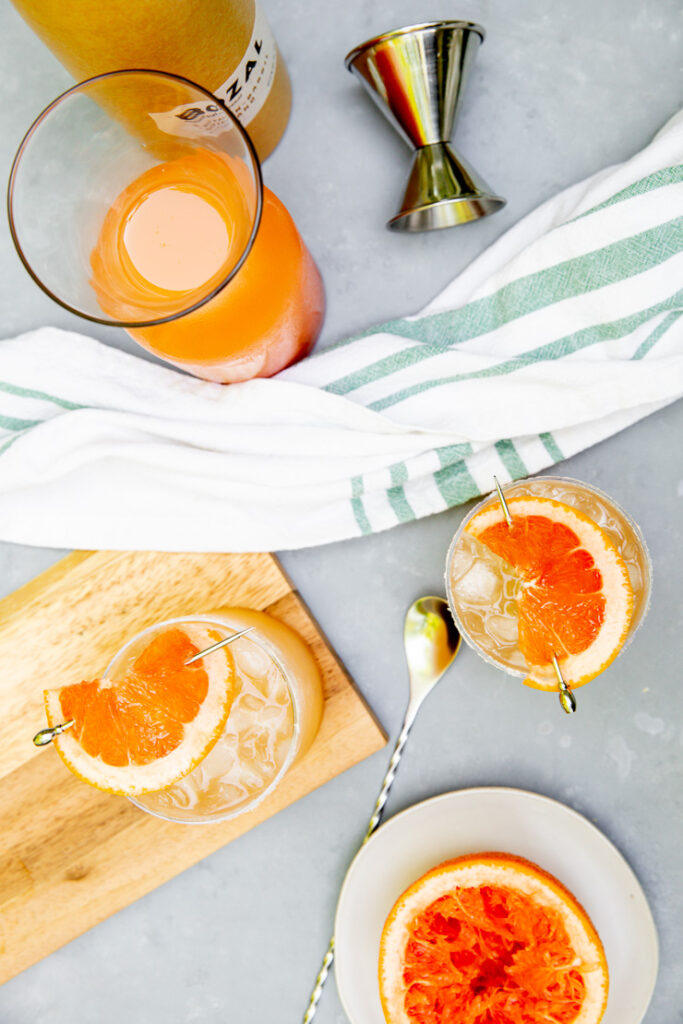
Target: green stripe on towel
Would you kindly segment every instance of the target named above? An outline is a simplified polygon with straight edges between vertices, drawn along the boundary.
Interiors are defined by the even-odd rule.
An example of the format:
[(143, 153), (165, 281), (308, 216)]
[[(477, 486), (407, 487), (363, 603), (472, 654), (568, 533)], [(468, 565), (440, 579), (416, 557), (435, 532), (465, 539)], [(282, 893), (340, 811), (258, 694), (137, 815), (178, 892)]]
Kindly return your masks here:
[(434, 475), (434, 480), (447, 506), (451, 507), (464, 502), (480, 494), (480, 489), (471, 474), (464, 460), (438, 470)]
[(564, 456), (552, 433), (548, 432), (544, 432), (539, 435), (539, 438), (555, 463), (563, 460)]
[(594, 325), (552, 342), (531, 350), (482, 370), (424, 381), (369, 404), (368, 408), (377, 411), (381, 411), (412, 396), (443, 385), (473, 379), (482, 379), (510, 374), (516, 370), (545, 360), (558, 359), (601, 342), (617, 340), (629, 334), (646, 321), (663, 312), (678, 308), (683, 302), (683, 290), (654, 306), (628, 317), (613, 322)]
[(374, 327), (373, 332), (397, 333), (398, 325), (409, 328), (411, 339), (424, 344), (409, 347), (366, 366), (325, 385), (325, 390), (342, 395), (438, 354), (445, 349), (491, 332), (524, 316), (562, 301), (592, 292), (630, 278), (664, 262), (681, 251), (681, 238), (673, 228), (683, 229), (683, 218), (679, 217), (635, 235), (513, 281), (492, 295), (472, 302), (458, 309), (425, 317), (414, 321), (396, 321)]
[(86, 408), (85, 406), (62, 399), (44, 392), (36, 390), (13, 385), (7, 382), (0, 381), (0, 391), (20, 397), (31, 398), (49, 402), (67, 410), (75, 410)]
[(663, 168), (633, 183), (603, 202), (593, 207), (584, 213), (565, 223), (572, 223), (624, 201), (647, 193), (656, 189), (683, 181), (683, 165), (676, 165), (669, 167)]
[(676, 311), (669, 314), (641, 344), (633, 355), (632, 359), (639, 360), (643, 358), (663, 336), (674, 323), (678, 320), (681, 315), (681, 311)]
[(511, 439), (504, 439), (495, 443), (495, 448), (502, 462), (512, 479), (528, 476), (528, 471), (515, 446)]

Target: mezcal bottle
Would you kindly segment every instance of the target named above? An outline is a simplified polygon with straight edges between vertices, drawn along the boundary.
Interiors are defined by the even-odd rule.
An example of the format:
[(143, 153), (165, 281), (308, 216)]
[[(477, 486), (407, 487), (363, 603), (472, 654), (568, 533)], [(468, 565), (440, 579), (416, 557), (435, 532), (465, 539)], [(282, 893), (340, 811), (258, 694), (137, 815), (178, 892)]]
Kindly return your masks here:
[(291, 89), (288, 72), (258, 0), (132, 0), (12, 0), (24, 19), (78, 81), (106, 72), (128, 68), (146, 68), (181, 75), (208, 89), (223, 101), (247, 129), (261, 160), (275, 148), (285, 129), (291, 105)]

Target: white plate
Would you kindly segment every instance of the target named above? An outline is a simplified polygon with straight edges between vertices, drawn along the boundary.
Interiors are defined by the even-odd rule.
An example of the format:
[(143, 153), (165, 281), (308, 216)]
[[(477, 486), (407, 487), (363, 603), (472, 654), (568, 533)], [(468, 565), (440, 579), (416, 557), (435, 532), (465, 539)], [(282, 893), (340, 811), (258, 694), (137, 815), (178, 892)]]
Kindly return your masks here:
[(610, 979), (608, 1004), (602, 1024), (640, 1024), (654, 989), (658, 963), (658, 941), (653, 919), (642, 889), (626, 861), (604, 835), (582, 816), (554, 800), (529, 792), (508, 788), (477, 788), (444, 794), (416, 805), (390, 819), (361, 850), (352, 863), (341, 890), (335, 922), (335, 970), (340, 999), (352, 1024), (385, 1024), (378, 993), (377, 969), (379, 941), (385, 919), (397, 898), (417, 877), (446, 859), (474, 852), (502, 851), (524, 856), (557, 877), (581, 902), (593, 922), (604, 944)]

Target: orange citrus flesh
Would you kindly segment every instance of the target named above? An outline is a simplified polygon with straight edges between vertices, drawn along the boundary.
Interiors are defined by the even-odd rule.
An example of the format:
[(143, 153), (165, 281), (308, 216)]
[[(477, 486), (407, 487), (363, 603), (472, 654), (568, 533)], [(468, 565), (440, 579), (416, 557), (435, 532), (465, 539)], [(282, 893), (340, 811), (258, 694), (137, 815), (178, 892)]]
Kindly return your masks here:
[(449, 861), (425, 875), (406, 891), (390, 914), (382, 936), (380, 959), (380, 993), (388, 1024), (597, 1024), (603, 1014), (607, 990), (607, 970), (600, 940), (581, 906), (560, 883), (535, 865), (509, 854), (489, 853)]
[[(185, 663), (202, 649), (181, 628), (171, 627), (156, 635), (135, 659), (119, 680), (99, 679), (72, 684), (45, 694), (49, 724), (73, 719), (74, 725), (54, 742), (61, 757), (76, 774), (100, 788), (129, 795), (166, 787), (191, 770), (216, 742), (229, 713), (234, 687), (232, 659), (226, 648), (196, 662), (188, 667)], [(206, 646), (220, 638), (214, 630), (199, 630), (201, 642)]]
[(60, 694), (60, 703), (64, 720), (74, 719), (73, 734), (87, 753), (113, 765), (146, 764), (169, 753), (179, 745), (183, 737), (183, 725), (195, 718), (208, 690), (207, 673), (196, 663), (185, 668), (183, 664), (199, 651), (181, 630), (174, 628), (154, 639), (138, 658), (122, 682), (116, 686), (102, 686), (102, 679), (64, 687)]
[[(551, 499), (529, 496), (508, 499), (513, 524), (508, 526), (502, 510), (486, 508), (466, 528), (486, 547), (510, 566), (522, 584), (517, 600), (519, 648), (531, 670), (528, 683), (546, 688), (548, 681), (554, 689), (557, 683), (549, 668), (555, 655), (566, 670), (565, 677), (576, 687), (594, 678), (613, 660), (627, 636), (632, 614), (633, 596), (626, 566), (609, 537), (586, 516), (569, 506)], [(547, 670), (544, 679), (534, 679), (534, 667)]]
[(479, 535), (480, 541), (515, 568), (532, 587), (523, 593), (519, 611), (519, 646), (527, 660), (534, 664), (549, 664), (560, 643), (560, 653), (580, 653), (596, 638), (604, 620), (605, 598), (602, 592), (602, 577), (590, 553), (580, 547), (578, 537), (569, 527), (541, 516), (525, 516), (514, 519), (511, 528), (505, 522), (493, 525)]
[(514, 1018), (530, 1022), (553, 1020), (560, 1024), (570, 1024), (577, 1016), (586, 993), (581, 973), (572, 967), (575, 957), (559, 915), (522, 894), (500, 886), (469, 887), (441, 897), (416, 918), (407, 947), (403, 975), (407, 989), (405, 1003), (408, 1016), (420, 1024), (436, 1024), (444, 1014), (438, 1011), (447, 1006), (451, 1015), (458, 1015), (463, 1024), (508, 1016), (511, 1003), (524, 1004)]

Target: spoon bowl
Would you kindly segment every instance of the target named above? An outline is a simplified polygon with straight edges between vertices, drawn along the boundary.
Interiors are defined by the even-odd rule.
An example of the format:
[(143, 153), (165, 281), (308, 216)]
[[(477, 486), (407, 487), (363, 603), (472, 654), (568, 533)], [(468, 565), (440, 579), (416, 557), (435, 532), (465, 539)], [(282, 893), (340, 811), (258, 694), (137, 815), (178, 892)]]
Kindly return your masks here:
[(460, 649), (461, 639), (446, 602), (442, 597), (428, 596), (417, 599), (410, 607), (406, 615), (404, 627), (404, 644), (410, 679), (410, 705), (417, 701), (417, 707), (440, 679), (451, 664)]

